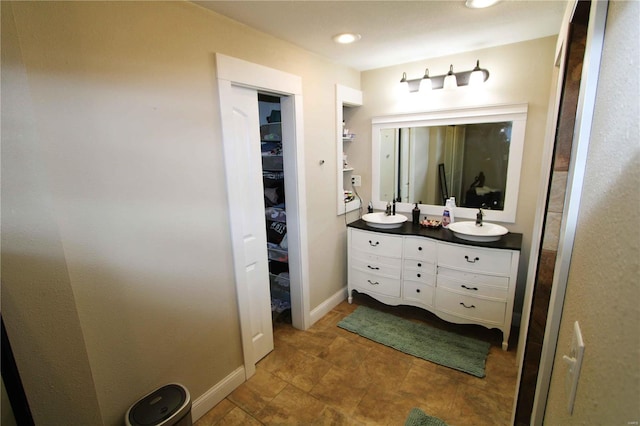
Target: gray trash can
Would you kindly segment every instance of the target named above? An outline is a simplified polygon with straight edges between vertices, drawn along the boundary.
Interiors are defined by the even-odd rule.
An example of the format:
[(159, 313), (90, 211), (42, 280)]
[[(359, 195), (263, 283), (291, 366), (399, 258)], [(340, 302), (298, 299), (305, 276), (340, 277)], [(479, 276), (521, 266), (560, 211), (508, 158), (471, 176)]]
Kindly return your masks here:
[(150, 393), (142, 398), (129, 408), (125, 416), (125, 426), (192, 426), (191, 411), (191, 402), (188, 390), (183, 386), (177, 383), (173, 383), (164, 386)]

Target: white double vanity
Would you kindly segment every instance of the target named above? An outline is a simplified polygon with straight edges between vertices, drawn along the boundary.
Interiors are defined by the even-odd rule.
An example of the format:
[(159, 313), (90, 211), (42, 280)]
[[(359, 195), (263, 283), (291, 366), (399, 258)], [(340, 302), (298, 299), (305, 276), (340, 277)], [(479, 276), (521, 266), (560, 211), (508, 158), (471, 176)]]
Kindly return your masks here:
[[(382, 302), (391, 305), (410, 305), (425, 309), (451, 323), (476, 324), (501, 330), (503, 335), (502, 349), (507, 349), (511, 325), (522, 236), (492, 222), (515, 223), (527, 112), (527, 104), (512, 104), (474, 107), (372, 118), (372, 181), (371, 206), (379, 213), (370, 213), (348, 226), (348, 289), (350, 303), (354, 291), (365, 293)], [(392, 202), (394, 211), (411, 216), (413, 208), (419, 208), (421, 216), (442, 217), (444, 206), (450, 197), (456, 200), (455, 219), (471, 220), (469, 228), (455, 230), (425, 228), (410, 222), (396, 223), (384, 213)], [(478, 216), (487, 218), (486, 226), (476, 227), (474, 221)], [(492, 231), (489, 239), (485, 239), (484, 231)]]
[(476, 324), (501, 330), (503, 335), (502, 349), (507, 350), (512, 318), (514, 298), (522, 234), (509, 233), (496, 242), (471, 242), (456, 238), (449, 229), (430, 229), (407, 223), (396, 229), (372, 229), (362, 219), (350, 224), (348, 230), (348, 285), (349, 303), (352, 303), (353, 291), (364, 293), (388, 305), (410, 305), (428, 310), (446, 321), (463, 324)]

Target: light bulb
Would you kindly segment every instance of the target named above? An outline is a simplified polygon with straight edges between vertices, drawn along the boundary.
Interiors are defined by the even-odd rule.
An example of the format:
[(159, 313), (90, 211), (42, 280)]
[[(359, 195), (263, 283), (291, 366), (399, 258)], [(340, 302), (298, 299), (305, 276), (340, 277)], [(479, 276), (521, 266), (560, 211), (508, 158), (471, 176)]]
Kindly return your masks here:
[(419, 91), (423, 93), (428, 92), (432, 90), (432, 82), (429, 76), (429, 72), (428, 68), (427, 68), (423, 77), (421, 81), (420, 82)]
[(407, 77), (405, 72), (403, 72), (402, 77), (400, 81), (401, 91), (404, 92), (408, 93), (409, 91), (409, 84), (407, 80)]
[(490, 7), (494, 5), (500, 1), (501, 0), (467, 0), (465, 4), (466, 7), (473, 9), (478, 9)]
[(360, 34), (352, 33), (342, 33), (334, 36), (333, 35), (333, 39), (336, 43), (343, 44), (349, 44), (357, 41), (361, 39), (361, 35)]
[(453, 67), (451, 64), (449, 72), (447, 74), (444, 79), (443, 88), (446, 90), (451, 90), (457, 88), (457, 80), (456, 76), (453, 72)]
[(484, 82), (484, 74), (480, 68), (479, 65), (479, 61), (478, 59), (476, 66), (472, 71), (469, 78), (469, 86), (476, 87), (481, 86)]

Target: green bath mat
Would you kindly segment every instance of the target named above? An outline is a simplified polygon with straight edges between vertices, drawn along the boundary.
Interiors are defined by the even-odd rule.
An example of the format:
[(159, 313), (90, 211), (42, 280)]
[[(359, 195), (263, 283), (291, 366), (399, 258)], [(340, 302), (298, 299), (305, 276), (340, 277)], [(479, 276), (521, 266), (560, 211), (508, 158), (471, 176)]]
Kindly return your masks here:
[(479, 377), (485, 377), (485, 363), (490, 347), (490, 343), (459, 335), (422, 324), (413, 322), (360, 305), (354, 312), (340, 322), (338, 326), (372, 340), (411, 355)]
[(405, 423), (405, 426), (447, 426), (447, 424), (439, 418), (430, 416), (426, 414), (418, 408), (413, 408), (410, 412), (408, 417)]

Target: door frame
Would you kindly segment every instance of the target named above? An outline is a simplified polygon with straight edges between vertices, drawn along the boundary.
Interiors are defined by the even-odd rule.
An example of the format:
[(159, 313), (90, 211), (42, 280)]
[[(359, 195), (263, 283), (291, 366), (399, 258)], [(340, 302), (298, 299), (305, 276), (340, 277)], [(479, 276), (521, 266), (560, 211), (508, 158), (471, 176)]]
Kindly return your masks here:
[(303, 115), (302, 80), (298, 76), (232, 57), (215, 53), (222, 136), (225, 160), (225, 169), (231, 238), (245, 372), (246, 379), (255, 374), (255, 364), (251, 336), (248, 285), (242, 278), (244, 269), (243, 238), (242, 223), (235, 213), (244, 205), (243, 195), (234, 190), (234, 175), (239, 171), (230, 145), (235, 141), (232, 125), (232, 86), (241, 86), (281, 96), (282, 134), (283, 140), (291, 142), (283, 145), (283, 152), (285, 176), (285, 197), (287, 201), (287, 234), (289, 250), (289, 264), (292, 322), (295, 328), (306, 330), (310, 325), (308, 248), (303, 126)]
[[(557, 255), (552, 282), (552, 286), (535, 391), (530, 424), (538, 426), (543, 423), (560, 326), (575, 234), (579, 212), (587, 156), (590, 139), (596, 92), (604, 40), (608, 4), (608, 0), (591, 2), (585, 50), (572, 144), (571, 161), (567, 182)], [(578, 0), (571, 0), (567, 5), (556, 47), (556, 67), (548, 112), (539, 194), (532, 240), (518, 344), (517, 359), (519, 368), (512, 413), (511, 423), (515, 425), (515, 417), (523, 367), (525, 349), (536, 277), (539, 251), (542, 240), (548, 190), (562, 90), (569, 33), (569, 26), (575, 12)]]
[(582, 71), (572, 145), (571, 157), (562, 217), (557, 256), (554, 272), (547, 319), (531, 421), (531, 425), (542, 425), (544, 418), (552, 371), (556, 356), (556, 349), (561, 321), (575, 235), (578, 220), (592, 126), (604, 39), (608, 7), (608, 0), (591, 1)]

